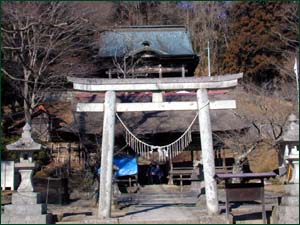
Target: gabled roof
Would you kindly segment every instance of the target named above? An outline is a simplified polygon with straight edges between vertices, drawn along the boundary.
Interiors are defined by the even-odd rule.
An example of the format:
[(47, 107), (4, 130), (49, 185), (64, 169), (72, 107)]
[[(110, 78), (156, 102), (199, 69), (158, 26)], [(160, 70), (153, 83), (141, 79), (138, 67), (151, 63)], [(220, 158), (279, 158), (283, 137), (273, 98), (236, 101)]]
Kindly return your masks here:
[(147, 51), (151, 51), (160, 55), (161, 56), (172, 56), (195, 55), (192, 46), (189, 33), (184, 26), (136, 26), (132, 27), (123, 27), (109, 31), (103, 32), (101, 35), (101, 41), (100, 48), (98, 53), (98, 57), (121, 57), (126, 54), (130, 55), (138, 52)]

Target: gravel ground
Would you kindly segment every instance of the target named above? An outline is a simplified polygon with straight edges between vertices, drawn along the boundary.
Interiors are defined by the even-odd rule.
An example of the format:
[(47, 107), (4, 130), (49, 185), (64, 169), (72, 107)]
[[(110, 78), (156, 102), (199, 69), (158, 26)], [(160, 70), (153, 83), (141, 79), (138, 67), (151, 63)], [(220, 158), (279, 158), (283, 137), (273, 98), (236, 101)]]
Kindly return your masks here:
[[(110, 222), (117, 223), (151, 223), (185, 223), (224, 223), (225, 215), (225, 193), (224, 189), (219, 188), (218, 191), (219, 204), (222, 214), (216, 218), (207, 217), (205, 199), (204, 195), (199, 197), (198, 193), (191, 191), (190, 186), (184, 186), (182, 193), (179, 186), (161, 185), (148, 185), (141, 188), (138, 193), (134, 193), (122, 194), (119, 198), (119, 207), (112, 211), (112, 216), (118, 220)], [(53, 214), (57, 222), (64, 223), (78, 223), (81, 221), (86, 221), (94, 217), (98, 224), (97, 217), (97, 205), (95, 200), (91, 194), (86, 193), (82, 193), (82, 198), (78, 192), (77, 194), (71, 195), (71, 200), (69, 204), (64, 205), (48, 204), (48, 212)], [(243, 223), (243, 221), (260, 221), (256, 218), (261, 216), (259, 213), (261, 209), (260, 205), (249, 206), (244, 205), (231, 209), (236, 218), (236, 223)], [(270, 210), (272, 206), (277, 204), (277, 197), (283, 195), (283, 190), (282, 185), (267, 185), (265, 194), (267, 210)], [(2, 204), (6, 204), (10, 203), (11, 193), (2, 192)]]

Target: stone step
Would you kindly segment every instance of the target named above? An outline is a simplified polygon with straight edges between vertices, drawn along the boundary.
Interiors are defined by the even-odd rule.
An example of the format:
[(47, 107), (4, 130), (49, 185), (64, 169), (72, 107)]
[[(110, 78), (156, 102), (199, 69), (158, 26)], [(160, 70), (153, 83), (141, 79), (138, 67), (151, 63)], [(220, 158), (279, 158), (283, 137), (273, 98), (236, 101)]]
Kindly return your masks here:
[(235, 224), (264, 224), (262, 219), (252, 219), (250, 220), (235, 220)]
[(217, 222), (211, 218), (207, 217), (202, 217), (201, 219), (197, 218), (169, 218), (165, 219), (159, 218), (147, 219), (149, 218), (139, 219), (120, 219), (120, 224), (224, 224), (225, 222), (226, 221)]
[[(241, 205), (237, 207), (239, 208), (233, 208), (230, 210), (233, 214), (238, 213), (246, 213), (257, 212), (261, 212), (262, 210), (262, 205), (258, 204), (254, 205), (253, 204), (251, 205)], [(265, 204), (265, 210), (267, 211), (271, 211), (274, 205), (272, 204)]]
[(164, 198), (175, 199), (190, 198), (197, 198), (197, 195), (135, 195), (137, 196), (132, 196), (132, 198), (141, 198), (145, 199), (156, 198)]
[(74, 221), (66, 221), (56, 222), (56, 224), (119, 224), (119, 219), (117, 218), (101, 219), (97, 218), (94, 216), (89, 216), (91, 217), (86, 217), (85, 219)]
[(45, 204), (27, 205), (16, 205), (13, 204), (9, 205), (5, 205), (4, 208), (4, 214), (9, 215), (7, 216), (22, 215), (30, 215), (34, 216), (44, 214), (48, 213), (47, 212), (47, 205)]
[(33, 192), (23, 192), (19, 193), (17, 192), (12, 194), (12, 201), (11, 201), (13, 205), (29, 205), (40, 204), (41, 202), (41, 193)]
[(279, 223), (295, 223), (299, 224), (299, 206), (279, 206), (279, 214), (284, 215), (283, 217), (282, 215), (280, 220), (279, 218)]
[(299, 196), (283, 196), (281, 199), (281, 204), (279, 205), (284, 206), (299, 206)]
[(119, 223), (122, 224), (225, 224), (226, 220), (224, 216), (213, 216), (201, 215), (195, 216), (197, 215), (189, 216), (185, 216), (181, 214), (181, 215), (176, 216), (176, 213), (175, 213), (168, 217), (164, 216), (158, 216), (136, 217), (132, 217), (134, 218), (127, 217), (119, 218)]
[(299, 184), (286, 184), (285, 186), (284, 184), (285, 193), (289, 194), (287, 195), (295, 196), (299, 196)]
[(137, 199), (132, 199), (139, 202), (143, 202), (154, 201), (158, 202), (160, 201), (161, 203), (165, 203), (166, 201), (171, 202), (186, 202), (190, 201), (195, 202), (198, 200), (194, 198), (186, 199), (177, 199), (173, 198), (175, 199), (167, 198), (158, 198), (160, 199), (154, 198), (145, 199), (135, 198)]
[[(262, 213), (262, 209), (261, 205), (255, 205), (251, 206), (247, 205), (248, 206), (242, 206), (238, 208), (234, 209), (231, 210), (231, 212), (233, 223), (238, 224), (263, 224)], [(272, 211), (273, 205), (271, 204), (266, 204), (265, 207), (267, 219), (267, 221), (271, 221), (271, 218), (269, 218)]]
[(159, 206), (178, 206), (182, 205), (191, 206), (195, 206), (196, 204), (197, 203), (185, 202), (167, 202), (167, 201), (163, 203), (159, 202), (161, 201), (154, 202), (156, 201), (150, 201), (148, 202), (136, 202), (139, 204), (137, 205), (146, 206), (154, 205)]
[[(207, 216), (207, 210), (205, 209), (202, 210), (196, 207), (185, 207), (169, 206), (165, 207), (149, 206), (146, 207), (140, 206), (139, 207), (135, 207), (126, 213), (121, 215), (121, 217), (115, 218), (116, 214), (112, 213), (112, 218), (105, 220), (98, 219), (96, 216), (69, 216), (63, 219), (64, 220), (57, 223), (60, 224), (108, 224), (106, 223), (113, 224), (190, 224), (205, 224), (209, 223), (222, 224), (226, 223), (224, 214), (219, 216), (212, 216), (214, 217)], [(79, 218), (84, 217), (86, 218)]]
[(152, 194), (156, 193), (163, 194), (178, 194), (193, 193), (197, 193), (196, 191), (186, 190), (180, 191), (180, 189), (175, 191), (161, 190), (152, 190), (146, 191), (142, 189), (138, 192), (144, 194)]
[(5, 214), (2, 214), (1, 217), (1, 224), (49, 224), (53, 223), (51, 214), (37, 215), (33, 216), (29, 215), (19, 215), (9, 216)]
[(179, 198), (181, 197), (175, 198), (177, 197), (157, 197), (153, 196), (152, 198), (148, 197), (143, 197), (131, 198), (134, 200), (144, 201), (153, 200), (161, 200), (163, 202), (167, 200), (170, 201), (185, 201), (189, 200), (196, 201), (197, 199), (196, 197), (192, 198), (194, 197)]
[[(185, 194), (197, 194), (197, 192), (193, 191), (187, 191), (179, 192), (181, 191), (171, 192), (160, 190), (155, 190), (147, 192), (145, 192), (142, 190), (141, 190), (137, 193), (134, 194), (137, 195), (137, 194), (152, 195), (156, 194), (163, 195), (169, 195), (180, 194), (184, 195)], [(122, 193), (125, 194), (129, 195), (132, 193)]]
[(274, 207), (272, 214), (272, 217), (273, 223), (278, 224), (299, 224), (299, 206), (280, 206), (282, 205)]
[[(161, 199), (154, 199), (156, 198), (150, 199), (140, 199), (136, 198), (138, 199), (132, 199), (131, 201), (127, 201), (129, 203), (146, 204), (195, 204), (197, 203), (197, 199), (194, 198), (190, 199), (167, 199), (169, 198), (164, 199), (160, 198)], [(125, 201), (120, 201), (120, 203), (124, 203)]]
[(197, 196), (181, 196), (179, 195), (175, 196), (177, 195), (161, 196), (154, 196), (156, 195), (150, 196), (140, 195), (138, 196), (133, 196), (132, 199), (146, 199), (144, 200), (150, 199), (154, 199), (152, 198), (159, 199), (163, 199), (161, 200), (166, 199), (188, 199), (186, 198), (191, 199), (197, 199)]
[(131, 197), (136, 198), (151, 198), (155, 197), (156, 198), (197, 198), (197, 195), (176, 195), (172, 194), (174, 195), (136, 195)]

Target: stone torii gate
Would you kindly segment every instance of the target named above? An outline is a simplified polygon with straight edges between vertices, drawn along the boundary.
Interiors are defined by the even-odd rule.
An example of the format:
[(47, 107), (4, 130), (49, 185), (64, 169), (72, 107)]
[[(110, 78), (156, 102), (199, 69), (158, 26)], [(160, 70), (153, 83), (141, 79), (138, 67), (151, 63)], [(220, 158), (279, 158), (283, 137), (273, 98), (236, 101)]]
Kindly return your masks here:
[[(208, 89), (234, 88), (238, 83), (238, 79), (243, 77), (243, 73), (229, 75), (204, 77), (157, 78), (149, 79), (112, 79), (84, 78), (68, 77), (68, 80), (72, 82), (75, 90), (94, 92), (105, 92), (105, 103), (77, 103), (77, 112), (104, 112), (102, 141), (101, 164), (102, 171), (100, 181), (100, 190), (98, 216), (103, 219), (111, 217), (112, 184), (114, 139), (115, 116), (116, 112), (151, 111), (182, 110), (198, 110), (199, 114), (199, 119), (201, 146), (205, 184), (206, 203), (209, 216), (219, 214), (216, 182), (214, 178), (215, 172), (215, 167), (211, 125), (209, 109), (232, 109), (236, 108), (236, 100), (209, 101), (208, 96)], [(147, 91), (153, 91), (152, 102), (130, 103), (116, 103), (116, 92), (144, 92)], [(163, 102), (163, 98), (162, 91), (197, 91), (197, 102), (191, 101), (167, 102)]]

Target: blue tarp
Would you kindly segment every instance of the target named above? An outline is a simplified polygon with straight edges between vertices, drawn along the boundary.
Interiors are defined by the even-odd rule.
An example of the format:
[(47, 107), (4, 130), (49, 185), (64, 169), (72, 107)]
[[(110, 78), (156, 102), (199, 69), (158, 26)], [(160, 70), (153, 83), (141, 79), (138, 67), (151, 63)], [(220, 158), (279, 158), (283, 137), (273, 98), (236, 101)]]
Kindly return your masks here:
[[(114, 158), (113, 162), (115, 166), (116, 166), (120, 169), (116, 172), (116, 175), (117, 177), (133, 175), (138, 173), (138, 170), (137, 161), (135, 157), (133, 158), (128, 158), (125, 157), (121, 158)], [(98, 174), (101, 172), (101, 167), (97, 170)]]
[(123, 176), (127, 176), (137, 174), (138, 172), (138, 170), (137, 161), (135, 157), (133, 158), (127, 158), (123, 157), (125, 158), (115, 158), (114, 161), (114, 165), (116, 165), (119, 169), (116, 174), (117, 177)]

